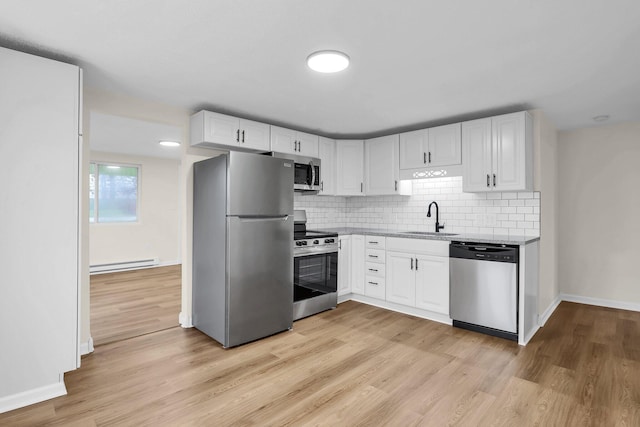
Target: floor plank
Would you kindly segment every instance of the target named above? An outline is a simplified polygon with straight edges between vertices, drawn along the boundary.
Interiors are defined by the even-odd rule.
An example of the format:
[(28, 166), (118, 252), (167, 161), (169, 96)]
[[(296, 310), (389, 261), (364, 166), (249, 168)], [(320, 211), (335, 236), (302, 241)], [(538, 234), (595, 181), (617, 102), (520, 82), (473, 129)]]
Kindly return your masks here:
[(173, 265), (146, 269), (92, 275), (90, 281), (90, 308), (91, 333), (95, 346), (142, 335), (177, 326), (181, 306), (181, 265)]
[[(640, 364), (635, 354), (640, 337), (640, 313), (602, 308), (563, 302), (526, 348), (508, 341), (349, 301), (332, 310), (295, 322), (292, 330), (253, 343), (226, 350), (199, 331), (177, 327), (98, 346), (93, 354), (83, 357), (81, 368), (64, 376), (69, 395), (0, 415), (0, 425), (22, 426), (45, 425), (150, 425), (282, 426), (316, 425), (339, 426), (373, 425), (424, 426), (457, 425), (519, 425), (640, 425)], [(607, 333), (597, 329), (602, 323)]]

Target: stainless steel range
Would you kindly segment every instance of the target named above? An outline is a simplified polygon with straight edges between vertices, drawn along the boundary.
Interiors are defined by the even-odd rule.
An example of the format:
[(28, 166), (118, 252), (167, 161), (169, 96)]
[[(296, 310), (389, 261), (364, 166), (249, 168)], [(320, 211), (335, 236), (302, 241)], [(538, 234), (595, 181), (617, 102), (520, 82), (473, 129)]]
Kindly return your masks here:
[(338, 233), (328, 233), (306, 230), (306, 211), (297, 209), (294, 213), (294, 242), (293, 246), (294, 260), (294, 292), (293, 319), (297, 320), (336, 307), (337, 303), (338, 240)]

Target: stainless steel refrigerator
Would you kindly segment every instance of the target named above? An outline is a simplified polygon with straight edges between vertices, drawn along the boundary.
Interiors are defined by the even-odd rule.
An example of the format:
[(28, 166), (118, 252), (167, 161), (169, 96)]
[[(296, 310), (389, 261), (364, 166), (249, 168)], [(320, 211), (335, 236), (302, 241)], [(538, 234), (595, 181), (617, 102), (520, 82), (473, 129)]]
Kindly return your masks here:
[(193, 229), (193, 326), (227, 347), (233, 347), (292, 328), (293, 311), (293, 188), (294, 174), (293, 161), (267, 156), (237, 152), (194, 163)]

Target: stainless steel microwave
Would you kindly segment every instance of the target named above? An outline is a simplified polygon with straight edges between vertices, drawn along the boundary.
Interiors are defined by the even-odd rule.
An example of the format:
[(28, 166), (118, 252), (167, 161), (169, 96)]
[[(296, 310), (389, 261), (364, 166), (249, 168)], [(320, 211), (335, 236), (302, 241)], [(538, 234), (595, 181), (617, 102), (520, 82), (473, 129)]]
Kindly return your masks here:
[(321, 188), (321, 160), (317, 158), (307, 157), (285, 153), (271, 152), (271, 156), (290, 160), (294, 162), (295, 173), (294, 174), (294, 190), (302, 192), (318, 192)]

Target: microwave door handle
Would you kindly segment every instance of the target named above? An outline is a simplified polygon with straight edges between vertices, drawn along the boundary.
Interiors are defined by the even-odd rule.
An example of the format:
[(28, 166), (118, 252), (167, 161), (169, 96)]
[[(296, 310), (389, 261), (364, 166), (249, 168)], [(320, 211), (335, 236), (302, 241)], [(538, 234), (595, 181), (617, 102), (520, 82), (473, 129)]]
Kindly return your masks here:
[(315, 168), (312, 161), (311, 162), (310, 160), (309, 165), (311, 172), (311, 177), (310, 188), (313, 188), (313, 186), (315, 183)]

